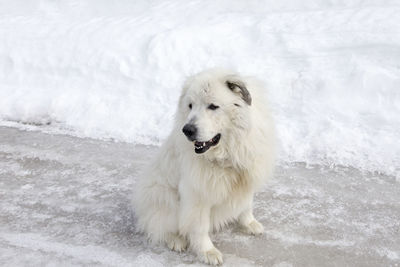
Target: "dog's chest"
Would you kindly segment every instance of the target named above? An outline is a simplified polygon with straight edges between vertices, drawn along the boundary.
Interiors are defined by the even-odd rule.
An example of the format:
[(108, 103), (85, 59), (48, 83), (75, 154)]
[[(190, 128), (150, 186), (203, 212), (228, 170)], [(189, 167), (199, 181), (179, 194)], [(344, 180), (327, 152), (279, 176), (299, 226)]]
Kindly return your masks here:
[(209, 178), (205, 185), (205, 193), (211, 196), (218, 202), (229, 200), (227, 199), (237, 198), (241, 196), (246, 196), (252, 192), (252, 182), (249, 176), (246, 172), (240, 172), (232, 168), (221, 168), (218, 170), (214, 170), (214, 172)]

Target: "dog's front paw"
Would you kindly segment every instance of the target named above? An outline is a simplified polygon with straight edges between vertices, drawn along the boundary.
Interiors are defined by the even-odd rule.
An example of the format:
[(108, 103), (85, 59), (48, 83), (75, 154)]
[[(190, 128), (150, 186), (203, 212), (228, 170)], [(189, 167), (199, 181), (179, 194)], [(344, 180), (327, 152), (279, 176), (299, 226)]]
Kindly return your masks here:
[(215, 247), (211, 249), (205, 252), (204, 251), (203, 260), (204, 262), (211, 265), (221, 265), (223, 262), (223, 256), (221, 252), (216, 248)]
[(170, 234), (166, 241), (166, 243), (169, 248), (174, 251), (181, 252), (186, 250), (188, 244), (187, 240), (183, 237), (179, 235), (174, 234)]
[(264, 228), (261, 223), (260, 224), (257, 220), (253, 220), (247, 225), (243, 225), (242, 228), (245, 233), (253, 235), (260, 235), (264, 232)]

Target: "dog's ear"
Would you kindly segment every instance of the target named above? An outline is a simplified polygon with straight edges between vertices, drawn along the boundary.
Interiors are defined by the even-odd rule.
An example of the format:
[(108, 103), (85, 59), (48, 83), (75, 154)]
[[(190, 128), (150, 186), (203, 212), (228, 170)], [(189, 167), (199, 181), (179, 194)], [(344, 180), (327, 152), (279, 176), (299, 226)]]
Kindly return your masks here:
[(232, 92), (240, 94), (242, 99), (249, 105), (251, 105), (252, 101), (251, 95), (250, 94), (246, 87), (245, 83), (239, 79), (235, 76), (230, 76), (232, 77), (228, 77), (225, 83), (226, 85)]

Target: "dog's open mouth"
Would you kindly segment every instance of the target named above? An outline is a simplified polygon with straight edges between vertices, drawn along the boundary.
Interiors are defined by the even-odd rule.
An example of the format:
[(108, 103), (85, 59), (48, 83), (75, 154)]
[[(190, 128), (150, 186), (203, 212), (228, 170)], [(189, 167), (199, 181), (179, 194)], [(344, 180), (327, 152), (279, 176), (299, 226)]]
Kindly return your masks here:
[(211, 147), (217, 145), (220, 139), (221, 135), (222, 134), (218, 134), (213, 137), (213, 138), (208, 141), (201, 142), (199, 141), (194, 141), (195, 151), (196, 153), (200, 154), (205, 152)]

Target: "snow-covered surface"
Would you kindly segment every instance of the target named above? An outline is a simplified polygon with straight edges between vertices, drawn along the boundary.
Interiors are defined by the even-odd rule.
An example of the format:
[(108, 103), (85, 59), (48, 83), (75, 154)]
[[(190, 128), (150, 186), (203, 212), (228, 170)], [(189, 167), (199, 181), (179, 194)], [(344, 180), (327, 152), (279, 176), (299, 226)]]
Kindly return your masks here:
[(207, 67), (224, 66), (261, 78), (267, 85), (280, 136), (280, 161), (285, 162), (300, 162), (329, 165), (338, 164), (400, 176), (400, 5), (400, 1), (348, 0), (220, 1), (163, 1), (159, 0), (147, 1), (68, 0), (50, 1), (0, 0), (0, 125), (21, 126), (21, 123), (37, 125), (50, 124), (45, 127), (28, 126), (32, 128), (103, 139), (110, 138), (137, 144), (159, 144), (167, 135), (171, 127), (180, 87), (184, 78)]
[[(134, 219), (129, 200), (137, 173), (158, 148), (58, 135), (0, 127), (0, 266), (202, 266), (192, 254), (171, 252), (163, 246), (152, 246), (147, 244), (144, 237), (135, 233)], [(274, 181), (255, 197), (255, 214), (265, 227), (265, 234), (260, 237), (246, 236), (232, 226), (212, 236), (218, 248), (224, 253), (226, 266), (278, 266), (282, 267), (299, 266), (400, 266), (400, 184), (391, 176), (364, 174), (353, 168), (328, 169), (318, 166), (307, 168), (301, 163), (279, 167)]]

